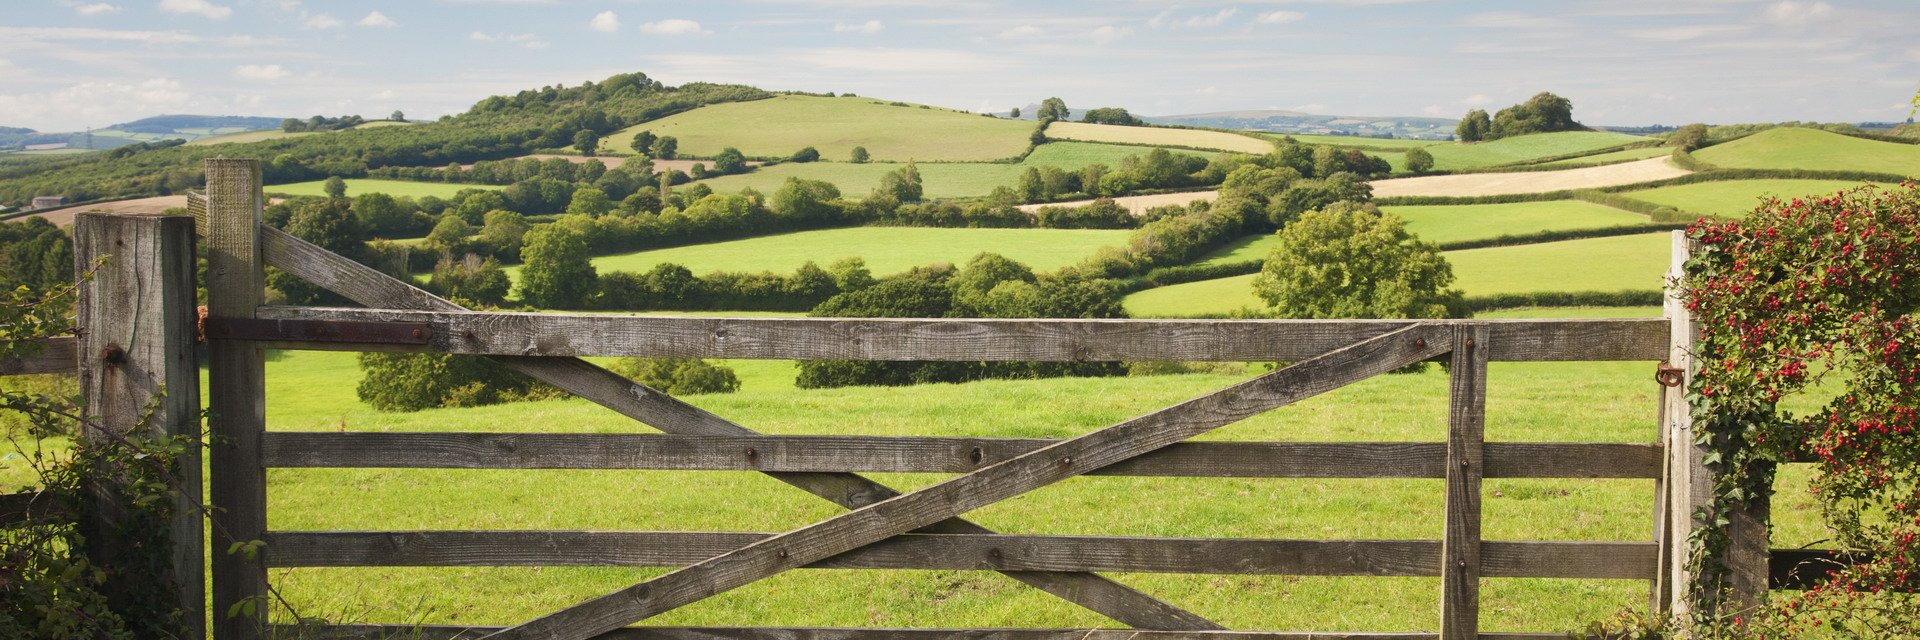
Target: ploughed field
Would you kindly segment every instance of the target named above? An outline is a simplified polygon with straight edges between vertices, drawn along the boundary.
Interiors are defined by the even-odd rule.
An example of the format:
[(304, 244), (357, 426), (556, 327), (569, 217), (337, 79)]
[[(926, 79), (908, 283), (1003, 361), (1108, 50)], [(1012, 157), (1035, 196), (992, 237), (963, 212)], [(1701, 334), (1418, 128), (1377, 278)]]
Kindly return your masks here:
[[(533, 529), (782, 531), (834, 515), (837, 507), (753, 472), (275, 469), (268, 473), (269, 527), (276, 530)], [(1035, 534), (1342, 539), (1432, 539), (1441, 536), (1442, 484), (1439, 480), (1100, 478), (1078, 478), (967, 515), (1000, 531)], [(744, 383), (736, 394), (690, 396), (689, 401), (756, 430), (774, 434), (913, 435), (1067, 438), (1243, 379), (1261, 371), (1142, 377), (993, 381), (894, 388), (793, 389), (791, 362), (732, 360)], [(648, 621), (664, 625), (748, 625), (1040, 627), (1108, 624), (1099, 617), (988, 571), (797, 570)], [(664, 572), (663, 568), (280, 568), (271, 578), (305, 615), (344, 621), (503, 624), (524, 620)], [(1437, 628), (1438, 579), (1122, 574), (1115, 578), (1235, 628), (1408, 631)], [(401, 414), (377, 413), (356, 402), (351, 387), (358, 376), (351, 353), (283, 353), (268, 363), (268, 428), (291, 431), (461, 431), (646, 433), (652, 430), (581, 400), (557, 400)], [(1653, 438), (1654, 387), (1647, 363), (1496, 363), (1491, 367), (1487, 431), (1489, 440), (1643, 442)], [(1446, 432), (1446, 376), (1437, 366), (1423, 373), (1382, 376), (1221, 429), (1205, 440), (1442, 441)], [(1487, 480), (1484, 527), (1488, 540), (1649, 540), (1653, 489), (1651, 480)], [(1646, 581), (1491, 579), (1484, 582), (1484, 625), (1491, 631), (1562, 631), (1646, 601)], [(1823, 538), (1802, 495), (1799, 469), (1790, 469), (1776, 508), (1782, 547)], [(901, 490), (926, 486), (946, 476), (927, 474), (872, 474)]]

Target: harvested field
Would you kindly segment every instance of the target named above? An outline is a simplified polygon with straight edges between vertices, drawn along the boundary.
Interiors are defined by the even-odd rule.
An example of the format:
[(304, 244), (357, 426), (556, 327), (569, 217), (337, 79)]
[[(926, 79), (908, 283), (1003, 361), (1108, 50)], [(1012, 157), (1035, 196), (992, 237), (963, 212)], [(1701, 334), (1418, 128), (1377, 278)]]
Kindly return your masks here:
[(1265, 154), (1275, 147), (1270, 141), (1245, 135), (1211, 130), (1093, 124), (1061, 121), (1050, 124), (1046, 131), (1047, 136), (1058, 139), (1127, 144), (1171, 146), (1218, 150), (1254, 154)]
[(1643, 183), (1686, 175), (1688, 171), (1673, 165), (1664, 156), (1637, 161), (1603, 166), (1551, 171), (1464, 174), (1391, 179), (1372, 182), (1374, 198), (1407, 196), (1443, 196), (1460, 197), (1536, 193)]
[[(1147, 210), (1157, 207), (1173, 205), (1183, 205), (1196, 201), (1210, 202), (1218, 197), (1218, 191), (1183, 192), (1175, 193), (1119, 197), (1112, 200), (1135, 215), (1143, 215)], [(1091, 204), (1097, 201), (1089, 199), (1063, 202), (1020, 205), (1018, 209), (1030, 213), (1035, 212), (1044, 207), (1076, 207)]]

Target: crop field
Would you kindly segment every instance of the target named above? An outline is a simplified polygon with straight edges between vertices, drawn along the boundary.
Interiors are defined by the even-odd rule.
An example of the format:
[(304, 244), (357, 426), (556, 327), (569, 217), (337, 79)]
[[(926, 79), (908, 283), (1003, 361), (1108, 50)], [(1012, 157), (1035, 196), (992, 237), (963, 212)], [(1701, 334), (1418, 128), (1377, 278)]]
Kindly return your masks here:
[(1509, 164), (1535, 159), (1603, 149), (1646, 140), (1642, 137), (1619, 133), (1596, 131), (1570, 131), (1527, 135), (1477, 143), (1444, 143), (1423, 147), (1434, 156), (1436, 170), (1465, 170)]
[(680, 153), (710, 157), (727, 147), (736, 147), (749, 156), (786, 156), (808, 145), (818, 149), (825, 160), (846, 161), (853, 147), (865, 146), (875, 161), (987, 161), (1019, 156), (1028, 146), (1033, 124), (937, 108), (901, 107), (870, 98), (784, 95), (762, 100), (711, 105), (630, 127), (607, 137), (602, 143), (610, 152), (631, 154), (630, 141), (642, 129), (677, 138)]
[(1653, 233), (1446, 252), (1446, 257), (1453, 266), (1457, 286), (1469, 296), (1556, 291), (1660, 290), (1670, 261), (1671, 239), (1667, 232)]
[(1219, 131), (1158, 127), (1108, 125), (1058, 121), (1049, 125), (1046, 132), (1050, 138), (1081, 141), (1199, 148), (1253, 154), (1264, 154), (1275, 148), (1271, 141), (1250, 136)]
[(1373, 197), (1380, 198), (1403, 196), (1474, 196), (1537, 193), (1643, 183), (1686, 175), (1690, 172), (1675, 165), (1667, 158), (1657, 157), (1642, 160), (1598, 166), (1539, 171), (1474, 173), (1398, 178), (1372, 181)]
[(1696, 158), (1720, 167), (1739, 168), (1843, 170), (1891, 173), (1906, 176), (1920, 176), (1920, 146), (1863, 139), (1814, 129), (1796, 128), (1775, 128), (1692, 152)]
[[(1053, 142), (1038, 147), (1020, 163), (920, 163), (915, 165), (922, 176), (925, 194), (929, 198), (977, 197), (989, 194), (996, 186), (1013, 186), (1028, 167), (1052, 166), (1071, 170), (1094, 164), (1117, 165), (1128, 156), (1142, 155), (1152, 149), (1136, 146), (1073, 142)], [(708, 179), (702, 182), (719, 192), (732, 192), (747, 188), (769, 193), (778, 188), (790, 177), (833, 182), (847, 197), (862, 197), (878, 186), (883, 176), (905, 165), (893, 163), (814, 162), (810, 163), (784, 163), (746, 173)], [(1190, 151), (1174, 150), (1178, 153), (1200, 154)]]
[(1734, 218), (1743, 217), (1754, 209), (1769, 195), (1787, 199), (1805, 196), (1827, 196), (1842, 190), (1859, 187), (1867, 183), (1839, 180), (1810, 180), (1776, 179), (1772, 180), (1729, 180), (1669, 186), (1630, 192), (1621, 194), (1635, 199), (1676, 208), (1690, 213)]
[[(441, 183), (378, 179), (346, 179), (347, 195), (351, 197), (366, 193), (379, 192), (398, 197), (414, 197), (435, 196), (445, 198), (467, 189), (501, 190), (502, 186), (455, 183)], [(291, 196), (325, 196), (324, 181), (305, 182), (266, 186), (265, 191), (271, 194), (281, 194)]]
[(1639, 147), (1542, 163), (1537, 166), (1556, 167), (1578, 167), (1611, 164), (1657, 157), (1669, 156), (1674, 152), (1671, 147)]
[[(913, 227), (854, 227), (775, 235), (731, 241), (654, 250), (594, 258), (593, 263), (600, 272), (644, 272), (661, 263), (679, 263), (698, 275), (713, 271), (790, 273), (809, 260), (823, 266), (840, 258), (861, 257), (876, 276), (898, 273), (914, 267), (943, 262), (960, 265), (981, 252), (996, 252), (1022, 262), (1039, 272), (1053, 270), (1075, 263), (1100, 247), (1124, 244), (1129, 230), (985, 229), (965, 229)], [(508, 272), (517, 278), (519, 267), (511, 267)]]

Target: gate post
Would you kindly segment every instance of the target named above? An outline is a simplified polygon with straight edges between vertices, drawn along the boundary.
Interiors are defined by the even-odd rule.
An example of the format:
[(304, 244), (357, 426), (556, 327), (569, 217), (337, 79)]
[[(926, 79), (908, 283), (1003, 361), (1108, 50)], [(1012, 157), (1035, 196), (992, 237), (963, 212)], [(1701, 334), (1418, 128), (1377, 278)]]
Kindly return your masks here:
[(74, 226), (76, 273), (93, 273), (79, 282), (76, 309), (79, 381), (86, 403), (82, 437), (90, 441), (157, 440), (183, 435), (195, 443), (184, 449), (169, 472), (178, 483), (167, 528), (171, 544), (168, 561), (158, 565), (141, 557), (140, 541), (127, 538), (141, 526), (127, 521), (126, 505), (103, 494), (90, 505), (82, 522), (91, 561), (109, 572), (108, 598), (134, 597), (132, 591), (159, 584), (174, 592), (184, 617), (180, 628), (193, 638), (204, 637), (204, 561), (202, 537), (199, 373), (195, 355), (196, 332), (194, 230), (191, 218), (81, 213)]
[[(264, 554), (271, 551), (252, 544), (265, 538), (265, 473), (260, 448), (264, 424), (264, 353), (251, 342), (208, 339), (210, 413), (207, 424), (215, 442), (211, 445), (210, 486), (215, 510), (212, 557), (214, 640), (251, 640), (262, 636), (268, 608)], [(209, 318), (253, 318), (263, 300), (265, 283), (258, 237), (264, 203), (259, 160), (209, 159), (205, 163), (206, 184), (207, 290)], [(250, 605), (251, 615), (229, 615), (229, 611), (244, 612)]]

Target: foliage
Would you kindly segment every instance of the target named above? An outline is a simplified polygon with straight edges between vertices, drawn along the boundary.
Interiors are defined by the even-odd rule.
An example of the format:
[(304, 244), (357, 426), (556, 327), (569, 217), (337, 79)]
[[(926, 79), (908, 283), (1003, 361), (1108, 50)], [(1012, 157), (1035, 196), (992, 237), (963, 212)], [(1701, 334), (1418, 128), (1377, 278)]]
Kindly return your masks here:
[[(342, 198), (299, 198), (286, 203), (291, 213), (285, 229), (289, 234), (318, 246), (328, 251), (357, 261), (366, 262), (368, 255), (366, 243), (360, 239), (366, 235), (359, 219), (353, 214), (349, 201)], [(283, 271), (271, 268), (266, 276), (268, 285), (282, 293), (289, 304), (332, 305), (346, 304), (345, 298)]]
[(885, 175), (874, 193), (891, 199), (897, 203), (908, 203), (921, 201), (924, 191), (922, 178), (915, 163), (910, 161), (903, 167)]
[(66, 233), (45, 219), (35, 217), (16, 222), (0, 222), (0, 291), (12, 291), (22, 287), (43, 291), (49, 291), (73, 281), (74, 257), (72, 240)]
[(1077, 207), (1041, 207), (1035, 214), (1037, 224), (1042, 227), (1064, 229), (1118, 229), (1131, 228), (1137, 225), (1138, 221), (1129, 210), (1119, 205), (1109, 198), (1100, 198), (1092, 203)]
[(718, 271), (696, 276), (683, 265), (662, 262), (645, 273), (613, 272), (598, 275), (594, 307), (609, 310), (716, 310), (805, 311), (838, 294), (872, 284), (872, 277), (858, 258), (836, 262), (832, 272), (808, 261), (791, 274), (727, 272)]
[(802, 163), (818, 161), (821, 156), (820, 152), (812, 146), (808, 146), (797, 151), (790, 157), (790, 161), (795, 162)]
[(561, 393), (484, 357), (438, 353), (368, 353), (358, 354), (358, 362), (363, 375), (356, 388), (358, 398), (378, 411), (409, 412), (438, 407), (464, 407), (557, 397)]
[(583, 129), (576, 132), (571, 139), (571, 144), (582, 156), (594, 156), (600, 147), (600, 136), (591, 129)]
[(447, 297), (488, 305), (503, 304), (511, 286), (511, 281), (497, 260), (490, 258), (483, 259), (473, 254), (466, 254), (461, 260), (442, 259), (435, 266), (427, 286), (431, 290)]
[(1489, 140), (1538, 133), (1587, 130), (1584, 126), (1572, 119), (1572, 101), (1549, 92), (1541, 92), (1523, 103), (1499, 110), (1493, 117), (1491, 126), (1485, 138)]
[(1414, 173), (1425, 173), (1432, 170), (1434, 166), (1434, 159), (1431, 153), (1422, 148), (1415, 147), (1404, 153), (1404, 164), (1408, 171)]
[[(1690, 233), (1699, 248), (1687, 265), (1686, 305), (1700, 328), (1694, 380), (1688, 394), (1699, 444), (1709, 449), (1704, 461), (1714, 480), (1714, 497), (1704, 516), (1719, 526), (1729, 513), (1768, 500), (1779, 463), (1804, 457), (1819, 470), (1813, 485), (1827, 523), (1845, 547), (1871, 551), (1874, 556), (1799, 597), (1778, 599), (1750, 618), (1750, 625), (1792, 635), (1827, 627), (1827, 633), (1856, 637), (1913, 637), (1920, 634), (1920, 598), (1895, 592), (1920, 590), (1920, 585), (1920, 453), (1920, 314), (1920, 185), (1910, 183), (1885, 192), (1863, 187), (1820, 198), (1768, 200), (1741, 222), (1698, 222)], [(1715, 525), (1698, 534), (1695, 562), (1708, 577), (1724, 575), (1725, 530)], [(1783, 409), (1784, 401), (1806, 398), (1817, 387), (1828, 400), (1807, 414)], [(1719, 594), (1711, 583), (1694, 595), (1710, 600)]]
[(1107, 107), (1088, 109), (1084, 112), (1081, 121), (1086, 123), (1128, 126), (1145, 126), (1145, 122), (1132, 115), (1125, 108)]
[(525, 265), (521, 273), (520, 298), (537, 307), (555, 309), (578, 309), (586, 307), (595, 285), (596, 272), (589, 259), (587, 239), (572, 226), (561, 224), (540, 225), (527, 232), (522, 250)]
[(851, 150), (848, 162), (859, 164), (869, 162), (870, 155), (867, 149), (863, 146), (856, 146)]
[(1688, 151), (1698, 149), (1706, 143), (1708, 136), (1708, 126), (1702, 123), (1692, 123), (1681, 127), (1669, 134), (1666, 140), (1666, 145)]
[(1466, 316), (1462, 293), (1449, 287), (1454, 283), (1452, 269), (1436, 245), (1420, 241), (1406, 230), (1398, 217), (1382, 214), (1370, 206), (1343, 204), (1308, 213), (1279, 231), (1280, 241), (1254, 280), (1255, 293), (1270, 306), (1270, 312), (1281, 318), (1444, 318)]
[(349, 115), (332, 118), (316, 115), (306, 120), (291, 118), (283, 119), (281, 126), (281, 130), (288, 133), (305, 132), (320, 132), (350, 129), (366, 122), (362, 116), (356, 115)]
[(1455, 137), (1457, 141), (1465, 143), (1479, 142), (1486, 139), (1492, 128), (1491, 119), (1485, 110), (1473, 109), (1466, 113), (1456, 126)]
[(1039, 108), (1036, 112), (1037, 119), (1043, 124), (1052, 121), (1069, 119), (1071, 112), (1065, 104), (1063, 100), (1057, 97), (1050, 97), (1042, 101)]
[(740, 382), (733, 369), (696, 358), (622, 358), (609, 367), (614, 372), (659, 391), (674, 395), (731, 393), (739, 390)]

